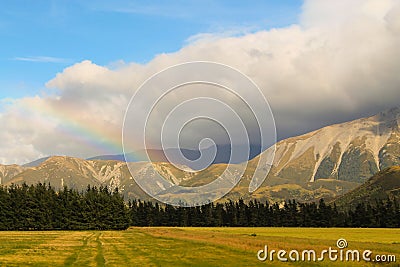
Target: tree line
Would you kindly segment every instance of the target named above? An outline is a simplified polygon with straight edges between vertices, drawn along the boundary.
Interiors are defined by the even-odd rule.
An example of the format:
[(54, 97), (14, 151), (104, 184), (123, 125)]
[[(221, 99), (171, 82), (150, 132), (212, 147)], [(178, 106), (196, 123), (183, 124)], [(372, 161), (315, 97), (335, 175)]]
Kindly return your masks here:
[(275, 203), (270, 205), (268, 202), (263, 203), (256, 200), (252, 200), (246, 203), (242, 200), (234, 201), (229, 201), (225, 203), (213, 203), (197, 207), (178, 207), (168, 206), (162, 207), (158, 203), (137, 201), (130, 202), (129, 209), (129, 215), (132, 226), (167, 226), (224, 227), (368, 227), (372, 228), (381, 227), (385, 228), (400, 227), (400, 207), (398, 199), (388, 199), (377, 201), (372, 204), (359, 204), (353, 209), (346, 211), (339, 211), (335, 204), (329, 205), (322, 199), (317, 203), (298, 203), (294, 200), (290, 200), (282, 204)]
[(57, 191), (49, 185), (39, 184), (29, 186), (25, 184), (19, 186), (13, 185), (9, 187), (0, 187), (0, 230), (101, 230), (116, 229), (120, 230), (129, 228), (129, 223), (128, 210), (121, 194), (116, 189), (113, 193), (106, 187), (100, 187), (100, 188), (88, 186), (85, 192), (79, 192), (66, 187)]
[(146, 201), (134, 200), (126, 202), (116, 188), (113, 192), (106, 187), (94, 187), (88, 186), (86, 190), (80, 192), (66, 187), (57, 191), (49, 185), (39, 184), (29, 186), (25, 184), (20, 186), (0, 187), (0, 230), (109, 230), (113, 229), (120, 230), (126, 229), (130, 226), (191, 226), (260, 227), (400, 227), (400, 203), (398, 199), (377, 200), (373, 203), (360, 203), (355, 208), (347, 210), (338, 210), (335, 204), (328, 204), (322, 199), (317, 203), (298, 203), (294, 200), (287, 201), (283, 204), (263, 202), (256, 200), (246, 202), (242, 200), (219, 203), (213, 203), (196, 207), (177, 207)]

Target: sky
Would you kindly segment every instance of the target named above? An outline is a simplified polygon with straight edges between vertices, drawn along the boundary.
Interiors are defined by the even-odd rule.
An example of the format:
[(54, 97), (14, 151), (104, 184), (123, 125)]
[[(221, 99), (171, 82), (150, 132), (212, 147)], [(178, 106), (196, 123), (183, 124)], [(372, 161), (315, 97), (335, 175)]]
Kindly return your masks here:
[(148, 62), (159, 54), (176, 52), (199, 34), (204, 33), (219, 33), (229, 35), (238, 35), (259, 30), (289, 25), (297, 21), (302, 2), (292, 0), (252, 1), (251, 6), (242, 1), (84, 1), (21, 1), (17, 0), (4, 2), (0, 11), (0, 34), (1, 38), (0, 63), (0, 98), (33, 96), (46, 89), (44, 84), (65, 68), (77, 62), (88, 60), (103, 66), (111, 66), (120, 62), (133, 62), (141, 64)]
[[(104, 154), (116, 154), (121, 152), (121, 132), (125, 111), (132, 95), (143, 82), (154, 74), (168, 67), (189, 61), (211, 61), (232, 66), (246, 75), (256, 83), (269, 102), (276, 121), (278, 140), (310, 131), (331, 124), (371, 115), (399, 104), (400, 96), (400, 59), (400, 0), (317, 0), (291, 1), (271, 0), (267, 1), (140, 1), (5, 1), (0, 12), (0, 123), (3, 127), (0, 133), (0, 164), (24, 163), (49, 155), (66, 155), (84, 158)], [(198, 125), (189, 134), (198, 133), (203, 126)]]

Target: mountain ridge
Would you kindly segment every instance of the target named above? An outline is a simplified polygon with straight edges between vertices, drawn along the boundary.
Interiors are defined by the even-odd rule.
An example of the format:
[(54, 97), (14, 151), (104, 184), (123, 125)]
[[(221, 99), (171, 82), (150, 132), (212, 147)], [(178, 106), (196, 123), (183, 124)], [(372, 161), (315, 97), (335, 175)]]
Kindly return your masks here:
[[(358, 119), (348, 122), (326, 126), (317, 130), (298, 136), (289, 138), (281, 141), (276, 144), (276, 151), (272, 171), (273, 176), (280, 177), (287, 179), (297, 179), (293, 177), (295, 175), (304, 182), (310, 181), (314, 181), (321, 178), (330, 178), (349, 181), (362, 182), (378, 171), (386, 167), (400, 164), (400, 133), (399, 129), (400, 119), (400, 108), (394, 108), (370, 117)], [(358, 166), (354, 165), (358, 162)]]
[[(400, 108), (394, 108), (367, 118), (363, 118), (344, 123), (331, 125), (300, 136), (292, 137), (281, 141), (276, 144), (276, 154), (270, 172), (257, 192), (249, 193), (248, 188), (254, 170), (259, 163), (264, 166), (266, 162), (259, 162), (260, 155), (248, 161), (247, 169), (241, 181), (224, 199), (247, 199), (256, 198), (273, 202), (294, 199), (301, 201), (313, 201), (321, 198), (332, 199), (344, 194), (362, 184), (380, 170), (391, 166), (400, 165)], [(217, 178), (226, 168), (227, 164), (214, 164), (203, 171), (196, 171), (185, 166), (181, 171), (168, 162), (126, 162), (115, 160), (86, 160), (63, 156), (54, 156), (46, 159), (35, 167), (30, 167), (14, 165), (0, 165), (0, 183), (7, 185), (14, 183), (19, 184), (24, 182), (29, 183), (45, 182), (57, 187), (67, 186), (80, 189), (84, 189), (89, 183), (96, 186), (106, 185), (112, 188), (118, 187), (125, 197), (150, 199), (136, 183), (134, 177), (144, 178), (153, 176), (157, 172), (173, 185), (194, 186), (201, 186)], [(153, 185), (154, 191), (163, 194), (163, 185)], [(177, 196), (171, 188), (168, 192), (172, 198)], [(267, 148), (263, 153), (270, 153)], [(132, 174), (128, 168), (129, 164)]]

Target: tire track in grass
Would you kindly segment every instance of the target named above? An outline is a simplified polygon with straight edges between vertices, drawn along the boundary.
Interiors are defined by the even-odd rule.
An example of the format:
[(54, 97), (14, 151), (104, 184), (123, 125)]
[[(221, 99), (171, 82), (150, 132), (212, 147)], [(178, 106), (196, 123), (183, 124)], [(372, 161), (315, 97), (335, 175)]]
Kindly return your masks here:
[(105, 250), (107, 257), (107, 265), (112, 266), (160, 266), (151, 256), (148, 251), (149, 245), (152, 249), (157, 245), (153, 243), (149, 244), (145, 244), (154, 240), (153, 239), (149, 240), (147, 238), (144, 234), (134, 231), (120, 231), (118, 232), (104, 232), (103, 238), (106, 250)]
[[(177, 249), (170, 251), (170, 255), (179, 260), (173, 262), (167, 258), (157, 258), (158, 266), (231, 266), (236, 266), (231, 264), (239, 263), (235, 260), (242, 259), (241, 266), (252, 266), (256, 263), (254, 259), (248, 257), (250, 253), (227, 246), (216, 244), (211, 242), (207, 242), (189, 238), (188, 239), (170, 236), (156, 236), (149, 232), (145, 233), (151, 238), (158, 240), (162, 240), (166, 243), (174, 244), (175, 245), (170, 247), (179, 247), (183, 249), (177, 250)], [(162, 247), (162, 249), (167, 249), (167, 247)]]
[(95, 259), (98, 267), (102, 267), (105, 266), (105, 259), (103, 253), (103, 244), (100, 238), (103, 234), (102, 233), (98, 233), (96, 237), (97, 249), (97, 254)]
[(172, 266), (176, 267), (181, 266), (236, 266), (237, 262), (241, 262), (241, 266), (254, 266), (258, 263), (256, 257), (252, 257), (253, 253), (244, 253), (241, 251), (232, 250), (222, 246), (218, 246), (204, 242), (199, 242), (195, 240), (185, 240), (177, 238), (157, 236), (157, 237), (150, 234), (147, 230), (151, 231), (152, 229), (137, 228), (128, 230), (143, 234), (142, 242), (136, 247), (138, 251), (156, 266)]
[[(125, 245), (127, 244), (120, 241), (121, 237), (120, 238), (116, 237), (112, 234), (110, 232), (106, 232), (110, 236), (103, 236), (104, 241), (106, 245), (106, 247), (109, 247), (108, 252), (108, 254), (112, 254), (107, 256), (107, 265), (113, 266), (114, 265), (120, 265), (122, 264), (118, 262), (121, 262), (125, 264), (125, 266), (133, 266), (128, 264), (132, 263), (131, 262), (131, 258), (127, 256), (126, 250), (127, 246)], [(117, 257), (114, 256), (116, 255)]]
[(78, 251), (69, 256), (64, 262), (64, 266), (73, 266), (73, 265), (77, 260), (81, 252), (86, 248), (87, 248), (89, 239), (91, 239), (95, 234), (93, 233), (88, 236), (84, 237), (82, 240), (82, 246), (80, 246)]

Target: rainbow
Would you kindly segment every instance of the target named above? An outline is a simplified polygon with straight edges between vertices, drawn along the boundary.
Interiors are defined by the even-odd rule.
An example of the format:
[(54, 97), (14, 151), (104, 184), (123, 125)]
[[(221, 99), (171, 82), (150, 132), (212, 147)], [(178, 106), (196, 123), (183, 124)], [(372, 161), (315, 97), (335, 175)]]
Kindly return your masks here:
[[(122, 154), (122, 130), (114, 124), (115, 125), (110, 126), (111, 123), (106, 121), (94, 124), (89, 118), (84, 118), (77, 108), (68, 107), (62, 108), (56, 100), (49, 103), (38, 97), (28, 99), (24, 99), (29, 102), (24, 106), (19, 115), (23, 119), (40, 117), (39, 121), (40, 127), (55, 127), (55, 131), (54, 134), (61, 135), (67, 139), (75, 141), (94, 150), (98, 153), (104, 155), (109, 155)], [(139, 152), (129, 154), (129, 159), (133, 161), (141, 156)]]

